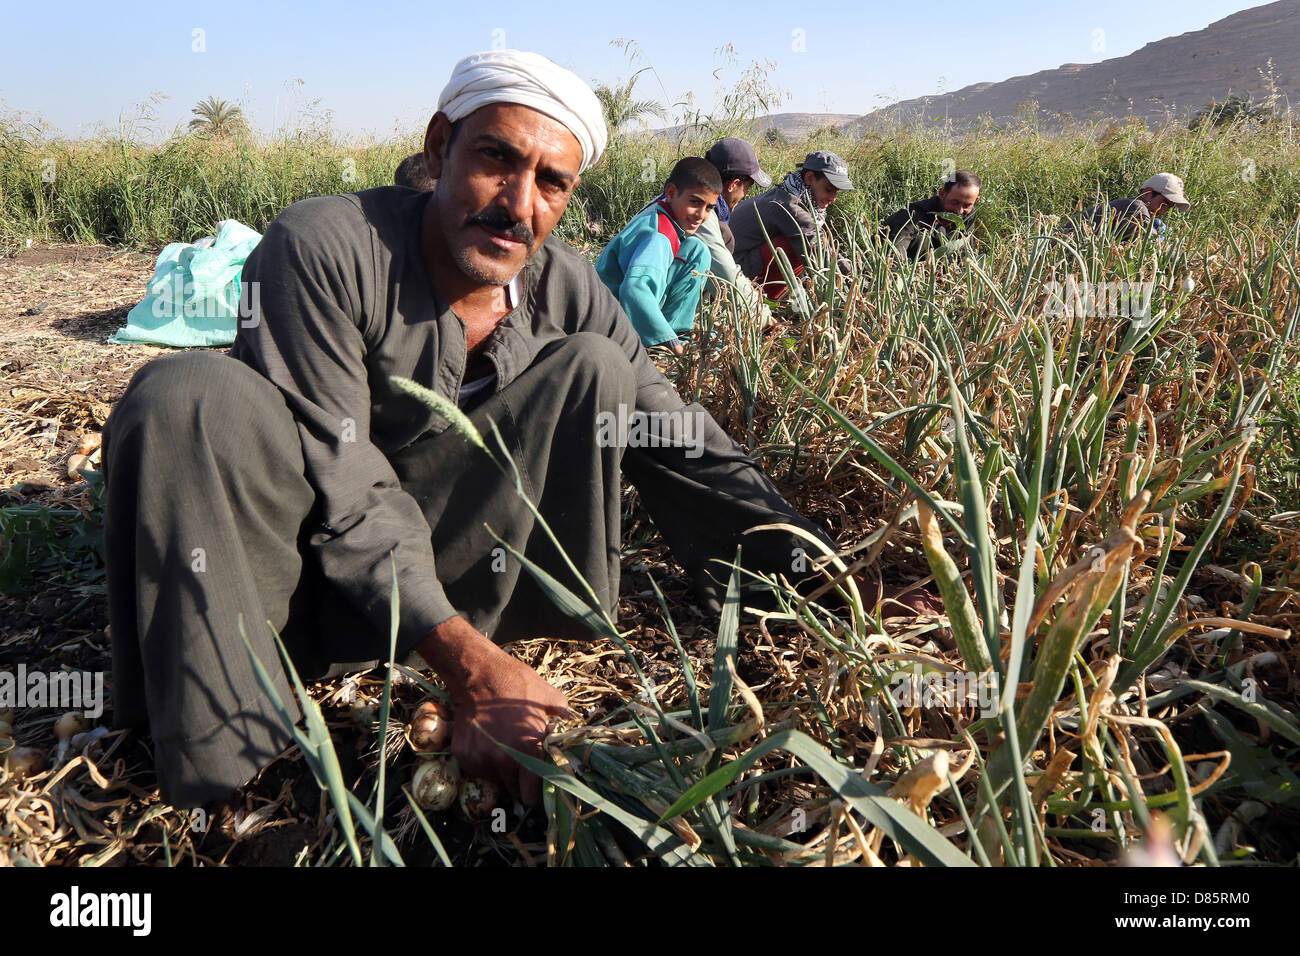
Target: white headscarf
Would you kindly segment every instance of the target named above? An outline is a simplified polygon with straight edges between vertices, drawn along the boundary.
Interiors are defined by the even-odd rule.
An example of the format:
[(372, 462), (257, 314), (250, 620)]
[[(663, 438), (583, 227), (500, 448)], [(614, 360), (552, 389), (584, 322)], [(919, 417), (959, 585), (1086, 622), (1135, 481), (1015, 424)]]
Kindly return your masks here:
[(502, 50), (472, 54), (455, 65), (451, 78), (439, 97), (438, 107), (452, 123), (490, 103), (514, 103), (535, 109), (557, 120), (572, 132), (582, 148), (581, 173), (596, 163), (607, 144), (607, 131), (600, 102), (587, 84), (576, 75), (539, 54), (515, 50)]

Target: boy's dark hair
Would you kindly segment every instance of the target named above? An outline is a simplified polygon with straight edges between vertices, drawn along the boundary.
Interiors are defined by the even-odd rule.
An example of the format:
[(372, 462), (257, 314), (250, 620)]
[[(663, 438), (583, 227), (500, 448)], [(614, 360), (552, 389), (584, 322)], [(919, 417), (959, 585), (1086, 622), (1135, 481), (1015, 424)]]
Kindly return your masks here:
[(428, 173), (423, 152), (416, 152), (405, 158), (398, 166), (394, 174), (394, 183), (399, 186), (403, 186), (421, 191), (429, 191), (436, 187), (436, 181)]
[(714, 165), (707, 160), (700, 157), (687, 157), (678, 161), (672, 170), (665, 186), (674, 185), (679, 191), (695, 187), (721, 194), (723, 186), (720, 174)]
[(735, 171), (720, 171), (720, 180), (724, 187), (731, 182), (735, 180), (739, 180), (743, 183), (747, 184), (747, 188), (754, 185), (754, 179), (749, 174)]
[(971, 187), (978, 189), (982, 189), (982, 179), (974, 171), (967, 169), (962, 169), (954, 172), (951, 179), (942, 186), (941, 189), (946, 189), (953, 186), (960, 188)]

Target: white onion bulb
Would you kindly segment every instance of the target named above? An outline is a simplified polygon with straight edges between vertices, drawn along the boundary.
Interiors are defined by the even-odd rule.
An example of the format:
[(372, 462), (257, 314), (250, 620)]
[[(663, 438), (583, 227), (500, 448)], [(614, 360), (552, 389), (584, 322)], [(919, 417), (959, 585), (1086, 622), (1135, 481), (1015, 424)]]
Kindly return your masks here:
[(60, 717), (54, 726), (54, 732), (57, 739), (61, 741), (66, 740), (76, 734), (84, 732), (89, 729), (89, 723), (82, 714), (75, 712), (67, 712)]
[(450, 739), (452, 730), (452, 722), (450, 713), (444, 706), (434, 700), (426, 700), (417, 707), (408, 729), (408, 739), (413, 749), (419, 752), (429, 752), (445, 750)]
[(416, 769), (412, 782), (412, 793), (418, 803), (427, 810), (444, 811), (450, 808), (456, 800), (460, 779), (460, 769), (455, 759), (438, 757), (421, 762)]
[(483, 821), (489, 819), (500, 802), (500, 789), (496, 783), (479, 777), (466, 777), (462, 782), (460, 790), (459, 803), (462, 812), (467, 819), (473, 821)]

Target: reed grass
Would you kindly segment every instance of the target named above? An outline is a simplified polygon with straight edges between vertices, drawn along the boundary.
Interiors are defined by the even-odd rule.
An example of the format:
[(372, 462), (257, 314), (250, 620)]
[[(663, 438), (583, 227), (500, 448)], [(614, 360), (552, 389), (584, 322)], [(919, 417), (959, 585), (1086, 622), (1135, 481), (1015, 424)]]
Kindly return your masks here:
[[(1139, 124), (1109, 123), (1044, 134), (1032, 125), (955, 136), (907, 129), (855, 138), (825, 134), (805, 142), (773, 146), (753, 138), (763, 167), (776, 178), (793, 168), (812, 148), (832, 148), (848, 161), (856, 189), (840, 195), (829, 213), (837, 224), (880, 219), (910, 201), (933, 193), (951, 168), (975, 168), (985, 179), (978, 232), (1005, 237), (1036, 214), (1067, 215), (1104, 197), (1129, 196), (1153, 171), (1172, 170), (1183, 176), (1196, 203), (1195, 219), (1215, 231), (1257, 224), (1283, 225), (1294, 217), (1300, 186), (1300, 141), (1295, 124), (1285, 120), (1263, 128), (1243, 124), (1194, 132), (1170, 126), (1153, 131)], [(285, 131), (272, 139), (250, 136), (210, 139), (194, 135), (172, 136), (159, 145), (147, 141), (148, 128), (123, 127), (115, 134), (77, 142), (44, 135), (35, 126), (0, 117), (0, 240), (101, 242), (153, 248), (210, 234), (218, 221), (233, 217), (261, 232), (282, 208), (300, 199), (391, 184), (397, 163), (422, 145), (423, 131), (365, 144), (348, 143), (323, 129)], [(570, 243), (603, 243), (657, 193), (677, 157), (702, 153), (712, 144), (689, 134), (672, 139), (643, 134), (615, 136), (600, 164), (585, 174), (556, 233)]]

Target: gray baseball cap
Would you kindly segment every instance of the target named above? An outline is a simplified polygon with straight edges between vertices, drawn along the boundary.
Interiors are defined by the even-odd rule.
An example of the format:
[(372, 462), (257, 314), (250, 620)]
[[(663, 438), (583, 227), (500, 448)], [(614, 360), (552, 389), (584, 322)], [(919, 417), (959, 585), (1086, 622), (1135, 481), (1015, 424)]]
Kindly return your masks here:
[(1184, 182), (1180, 177), (1169, 173), (1157, 173), (1142, 184), (1142, 189), (1150, 189), (1163, 195), (1180, 210), (1186, 210), (1190, 207), (1190, 203), (1186, 198), (1184, 192)]
[(772, 180), (761, 168), (755, 151), (749, 143), (741, 139), (729, 137), (721, 140), (708, 150), (704, 158), (715, 166), (723, 176), (724, 181), (730, 178), (743, 177), (751, 178), (756, 186), (762, 189), (770, 188)]
[(841, 190), (853, 190), (854, 188), (848, 175), (848, 167), (846, 162), (835, 153), (825, 150), (819, 150), (808, 154), (803, 163), (797, 168), (807, 171), (822, 172), (833, 186)]

